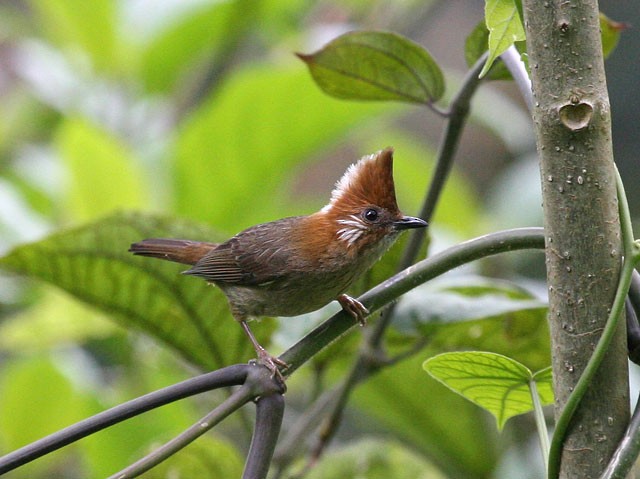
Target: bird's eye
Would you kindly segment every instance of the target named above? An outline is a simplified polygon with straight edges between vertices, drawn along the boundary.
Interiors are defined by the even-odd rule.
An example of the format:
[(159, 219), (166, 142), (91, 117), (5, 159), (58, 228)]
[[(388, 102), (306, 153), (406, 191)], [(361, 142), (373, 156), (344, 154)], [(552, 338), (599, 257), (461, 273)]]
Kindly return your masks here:
[(379, 212), (375, 209), (371, 208), (367, 208), (363, 213), (363, 218), (369, 222), (375, 222), (379, 217)]

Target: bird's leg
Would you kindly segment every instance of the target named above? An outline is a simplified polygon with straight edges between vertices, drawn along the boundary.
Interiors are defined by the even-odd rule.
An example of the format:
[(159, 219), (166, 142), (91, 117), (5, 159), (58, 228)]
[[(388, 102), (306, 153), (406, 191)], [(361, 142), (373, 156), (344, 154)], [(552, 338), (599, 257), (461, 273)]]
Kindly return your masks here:
[(267, 352), (258, 342), (250, 329), (246, 320), (240, 320), (240, 324), (253, 345), (258, 357), (258, 361), (269, 369), (272, 373), (271, 378), (277, 376), (280, 381), (284, 384), (284, 378), (278, 368), (278, 366), (285, 368), (289, 367), (287, 363)]
[(366, 323), (365, 317), (370, 314), (369, 313), (368, 309), (359, 301), (345, 294), (342, 294), (338, 296), (337, 300), (345, 311), (351, 315), (358, 322), (360, 326), (364, 326)]

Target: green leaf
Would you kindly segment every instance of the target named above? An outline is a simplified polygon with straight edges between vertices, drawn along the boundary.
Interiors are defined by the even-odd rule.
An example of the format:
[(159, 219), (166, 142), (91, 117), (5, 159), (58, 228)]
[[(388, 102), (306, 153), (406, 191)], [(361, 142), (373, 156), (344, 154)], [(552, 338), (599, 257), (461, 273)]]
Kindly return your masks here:
[(625, 23), (613, 21), (600, 11), (599, 18), (604, 58), (607, 58), (617, 46), (621, 32), (628, 28), (628, 25)]
[[(0, 351), (7, 352), (15, 354), (29, 350), (43, 350), (60, 348), (73, 342), (82, 344), (92, 340), (99, 340), (113, 335), (118, 331), (111, 322), (107, 322), (104, 317), (85, 305), (74, 300), (68, 295), (61, 291), (51, 288), (45, 288), (44, 294), (38, 296), (38, 300), (31, 307), (23, 309), (6, 321), (0, 323)], [(38, 334), (32, 333), (38, 330)]]
[(404, 295), (396, 309), (394, 324), (406, 342), (407, 336), (413, 337), (417, 334), (428, 339), (432, 349), (436, 352), (464, 349), (486, 350), (507, 355), (516, 359), (534, 370), (546, 367), (550, 364), (550, 344), (546, 317), (547, 305), (516, 285), (493, 279), (468, 276), (459, 278), (437, 280), (417, 288)]
[[(484, 21), (477, 24), (465, 41), (465, 59), (468, 66), (472, 67), (488, 49), (489, 32)], [(509, 80), (512, 78), (510, 72), (502, 62), (493, 66), (487, 78), (491, 80)]]
[[(30, 443), (84, 418), (93, 412), (89, 395), (81, 391), (46, 357), (31, 356), (23, 359), (11, 361), (3, 361), (2, 373), (0, 377), (0, 440), (4, 453)], [(21, 468), (19, 477), (52, 477), (47, 472), (60, 467), (61, 463), (70, 459), (69, 451), (61, 451), (46, 456)]]
[[(113, 314), (113, 318), (126, 327), (140, 330), (168, 345), (193, 364), (206, 369), (214, 369), (251, 358), (253, 351), (242, 330), (230, 316), (225, 298), (220, 290), (208, 286), (204, 281), (179, 275), (186, 266), (151, 258), (135, 257), (126, 251), (131, 243), (148, 237), (170, 237), (214, 241), (220, 236), (210, 228), (177, 220), (130, 214), (119, 214), (78, 228), (59, 232), (39, 242), (18, 247), (0, 260), (0, 268), (49, 282), (91, 305)], [(261, 341), (272, 331), (268, 324), (263, 323), (253, 328)]]
[(489, 35), (488, 46), (489, 56), (480, 74), (480, 78), (486, 75), (496, 59), (517, 41), (521, 41), (525, 40), (525, 33), (516, 2), (513, 0), (486, 0), (485, 7), (485, 20)]
[(308, 66), (315, 81), (324, 92), (338, 98), (357, 100), (394, 100), (422, 104), (433, 103), (442, 97), (445, 88), (443, 75), (438, 65), (427, 51), (421, 46), (403, 37), (393, 33), (361, 31), (344, 34), (332, 41), (320, 50), (310, 55), (298, 55)]
[[(47, 358), (32, 356), (32, 357), (5, 363), (0, 378), (0, 391), (2, 395), (0, 422), (0, 429), (3, 433), (3, 447), (16, 448), (35, 440), (44, 431), (52, 432), (82, 418), (88, 409), (89, 403), (83, 395), (75, 394), (73, 384)], [(29, 400), (25, 401), (25, 391), (29, 391)]]
[(550, 369), (539, 372), (535, 375), (522, 364), (505, 356), (488, 352), (452, 352), (438, 355), (425, 361), (422, 366), (431, 376), (455, 392), (490, 412), (496, 417), (498, 428), (502, 429), (507, 420), (511, 417), (531, 411), (534, 407), (530, 387), (530, 382), (535, 382), (538, 388), (540, 400), (543, 405), (551, 404), (553, 400)]
[(369, 431), (383, 429), (403, 442), (407, 443), (432, 460), (450, 477), (476, 479), (489, 477), (496, 466), (497, 456), (495, 429), (483, 419), (483, 412), (461, 397), (452, 396), (448, 389), (423, 373), (422, 360), (417, 355), (381, 371), (359, 386), (354, 392), (354, 401), (367, 415), (366, 425)]

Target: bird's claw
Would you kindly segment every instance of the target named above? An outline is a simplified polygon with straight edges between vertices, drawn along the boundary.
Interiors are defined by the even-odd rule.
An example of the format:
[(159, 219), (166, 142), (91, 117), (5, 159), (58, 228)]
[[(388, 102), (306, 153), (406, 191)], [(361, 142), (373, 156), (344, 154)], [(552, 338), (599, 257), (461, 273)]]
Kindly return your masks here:
[(368, 309), (359, 301), (345, 294), (341, 294), (337, 299), (344, 311), (345, 311), (349, 314), (357, 321), (360, 326), (364, 326), (366, 323), (366, 317), (369, 313)]
[(258, 362), (267, 368), (271, 373), (271, 378), (277, 377), (279, 381), (284, 387), (285, 383), (285, 379), (280, 370), (279, 367), (281, 367), (285, 369), (289, 367), (287, 363), (277, 357), (273, 356), (269, 353), (263, 348), (261, 348), (256, 351), (258, 355)]

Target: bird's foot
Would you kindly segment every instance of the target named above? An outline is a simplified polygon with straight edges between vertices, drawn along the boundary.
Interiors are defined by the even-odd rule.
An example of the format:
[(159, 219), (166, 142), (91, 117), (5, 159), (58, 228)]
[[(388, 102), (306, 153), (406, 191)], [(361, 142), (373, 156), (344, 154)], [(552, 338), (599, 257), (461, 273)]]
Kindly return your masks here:
[(271, 373), (271, 378), (277, 377), (277, 378), (284, 386), (285, 382), (285, 379), (280, 370), (279, 367), (281, 367), (285, 369), (289, 367), (287, 363), (277, 357), (273, 356), (267, 351), (262, 347), (255, 349), (258, 356), (258, 362), (266, 367)]
[(345, 311), (349, 314), (358, 322), (360, 326), (364, 326), (366, 323), (366, 317), (369, 313), (368, 309), (359, 301), (345, 294), (340, 294), (337, 299), (344, 311)]

